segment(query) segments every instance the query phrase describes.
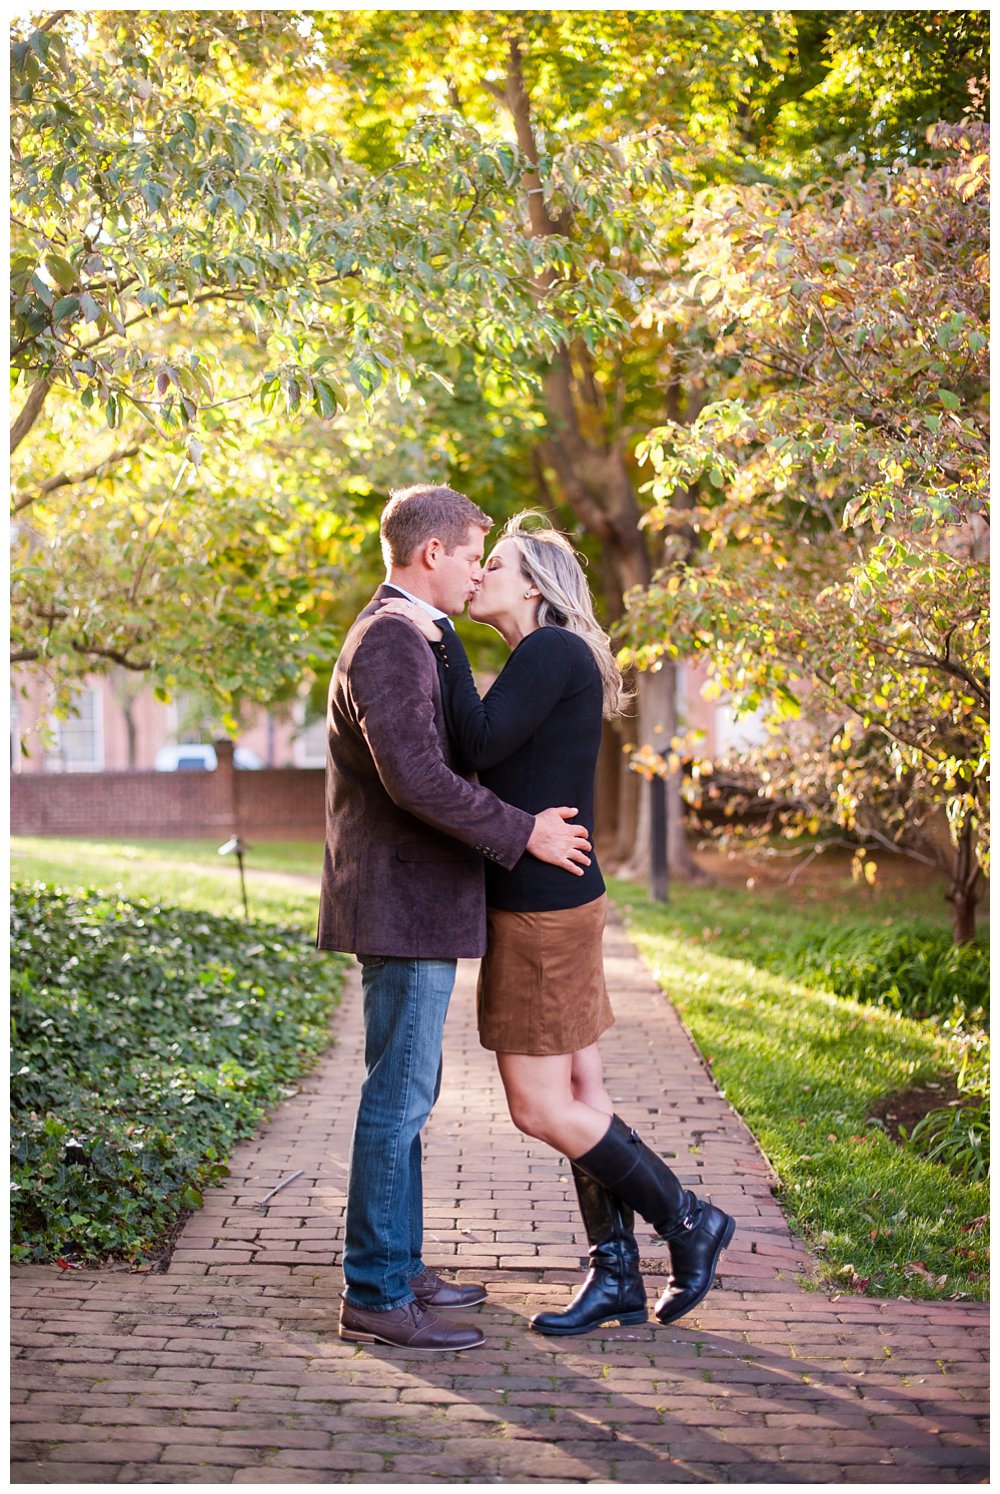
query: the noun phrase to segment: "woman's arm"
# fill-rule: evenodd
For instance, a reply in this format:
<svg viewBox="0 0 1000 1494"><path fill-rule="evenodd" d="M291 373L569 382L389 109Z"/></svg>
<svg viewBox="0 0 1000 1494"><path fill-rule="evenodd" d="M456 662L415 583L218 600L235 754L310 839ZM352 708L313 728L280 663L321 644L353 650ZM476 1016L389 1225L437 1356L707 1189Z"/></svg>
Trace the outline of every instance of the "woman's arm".
<svg viewBox="0 0 1000 1494"><path fill-rule="evenodd" d="M564 692L572 664L572 655L556 628L545 627L529 635L511 655L502 672L484 697L480 699L464 649L453 629L444 629L441 642L435 647L446 663L443 688L449 733L468 765L477 769L493 767L517 750L549 715Z"/></svg>

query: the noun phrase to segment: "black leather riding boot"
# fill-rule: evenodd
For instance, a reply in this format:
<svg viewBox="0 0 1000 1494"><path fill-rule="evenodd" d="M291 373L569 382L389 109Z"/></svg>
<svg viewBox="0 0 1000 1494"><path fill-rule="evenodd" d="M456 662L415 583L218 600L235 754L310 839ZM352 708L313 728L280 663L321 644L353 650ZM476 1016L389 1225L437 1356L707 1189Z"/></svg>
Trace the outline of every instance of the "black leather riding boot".
<svg viewBox="0 0 1000 1494"><path fill-rule="evenodd" d="M649 1222L659 1236L670 1243L672 1274L654 1312L661 1323L673 1321L700 1303L710 1289L721 1252L730 1241L735 1229L735 1219L684 1188L672 1171L619 1117L614 1116L604 1137L589 1151L577 1159L574 1165L597 1180Z"/></svg>
<svg viewBox="0 0 1000 1494"><path fill-rule="evenodd" d="M553 1336L567 1336L586 1333L603 1324L616 1320L623 1325L645 1322L648 1316L645 1287L639 1268L639 1253L633 1232L634 1212L593 1177L571 1163L582 1218L590 1247L588 1273L565 1310L537 1313L531 1320L531 1328L540 1333Z"/></svg>

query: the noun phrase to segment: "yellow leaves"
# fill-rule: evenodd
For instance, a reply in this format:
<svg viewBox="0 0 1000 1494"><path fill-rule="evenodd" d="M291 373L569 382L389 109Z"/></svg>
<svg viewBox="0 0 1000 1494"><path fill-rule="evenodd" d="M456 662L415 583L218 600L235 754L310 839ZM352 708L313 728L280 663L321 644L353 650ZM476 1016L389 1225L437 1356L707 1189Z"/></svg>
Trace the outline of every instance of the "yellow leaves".
<svg viewBox="0 0 1000 1494"><path fill-rule="evenodd" d="M676 773L681 768L681 759L675 751L665 755L658 752L647 743L631 750L631 756L628 769L649 780L655 777L662 777Z"/></svg>
<svg viewBox="0 0 1000 1494"><path fill-rule="evenodd" d="M877 876L877 863L869 858L864 850L859 850L854 854L851 865L851 872L853 880L857 883L862 881L871 887L875 884Z"/></svg>
<svg viewBox="0 0 1000 1494"><path fill-rule="evenodd" d="M701 688L700 695L707 701L712 701L720 699L723 693L722 687L720 683L717 679L709 679Z"/></svg>
<svg viewBox="0 0 1000 1494"><path fill-rule="evenodd" d="M989 183L989 154L978 154L969 160L965 170L957 175L954 180L954 187L963 202L967 202Z"/></svg>
<svg viewBox="0 0 1000 1494"><path fill-rule="evenodd" d="M849 721L838 734L833 737L831 744L832 750L836 753L841 753L845 754L849 751L851 744L851 724Z"/></svg>

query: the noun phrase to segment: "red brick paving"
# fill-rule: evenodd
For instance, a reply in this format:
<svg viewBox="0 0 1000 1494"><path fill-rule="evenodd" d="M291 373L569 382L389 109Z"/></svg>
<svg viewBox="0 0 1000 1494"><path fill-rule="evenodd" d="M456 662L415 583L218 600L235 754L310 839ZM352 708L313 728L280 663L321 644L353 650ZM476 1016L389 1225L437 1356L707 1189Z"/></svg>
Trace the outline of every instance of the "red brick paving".
<svg viewBox="0 0 1000 1494"><path fill-rule="evenodd" d="M361 1062L360 1008L353 976L336 1022L337 1043L300 1091L233 1158L230 1176L185 1227L167 1272L156 1276L19 1266L13 1275L13 1483L904 1483L908 1485L987 1480L987 1308L982 1304L842 1298L804 1289L812 1264L770 1195L771 1170L744 1126L720 1095L678 1019L615 924L605 947L618 1022L602 1043L611 1091L623 1116L669 1159L686 1183L704 1189L737 1216L738 1230L712 1293L697 1311L675 1325L614 1329L570 1340L546 1340L526 1330L530 1313L565 1300L585 1249L564 1160L516 1133L507 1118L491 1055L479 1048L474 1029L473 964L463 963L447 1030L445 1086L426 1136L426 1258L466 1279L486 1278L491 1297L474 1315L488 1337L485 1349L452 1356L408 1356L388 1348L341 1344L336 1335L346 1160ZM640 1237L652 1304L661 1287L665 1248L644 1232ZM261 1212L255 1201L300 1167L304 1172Z"/></svg>

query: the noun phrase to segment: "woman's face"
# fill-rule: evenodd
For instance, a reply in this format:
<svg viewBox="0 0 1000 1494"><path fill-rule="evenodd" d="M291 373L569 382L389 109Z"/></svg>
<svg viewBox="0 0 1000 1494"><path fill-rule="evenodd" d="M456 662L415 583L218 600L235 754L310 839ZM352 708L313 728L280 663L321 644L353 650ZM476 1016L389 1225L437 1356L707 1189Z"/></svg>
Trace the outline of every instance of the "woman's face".
<svg viewBox="0 0 1000 1494"><path fill-rule="evenodd" d="M476 593L469 604L469 617L481 622L493 623L501 619L518 617L528 613L533 614L537 603L537 595L527 599L524 592L536 590L522 573L518 548L515 542L508 539L498 543L486 562L482 580Z"/></svg>

